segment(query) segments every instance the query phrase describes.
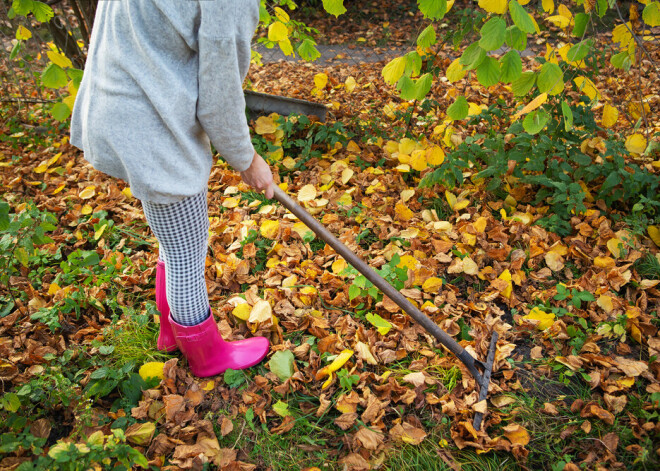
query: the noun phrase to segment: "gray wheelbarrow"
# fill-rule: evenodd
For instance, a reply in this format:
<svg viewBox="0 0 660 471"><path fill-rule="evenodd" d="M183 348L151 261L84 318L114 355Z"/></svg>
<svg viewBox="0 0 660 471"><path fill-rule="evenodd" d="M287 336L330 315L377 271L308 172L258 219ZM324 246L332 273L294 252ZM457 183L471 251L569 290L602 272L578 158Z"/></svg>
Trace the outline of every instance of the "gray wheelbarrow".
<svg viewBox="0 0 660 471"><path fill-rule="evenodd" d="M479 386L479 401L486 400L494 361L498 333L493 331L485 364L474 358L450 336L428 317L413 305L396 289L377 273L359 257L333 235L328 230L275 184L274 189L274 198L296 216L319 237L329 245L349 263L392 300L436 339L450 351L464 364ZM473 423L475 429L480 430L484 414L476 411Z"/></svg>

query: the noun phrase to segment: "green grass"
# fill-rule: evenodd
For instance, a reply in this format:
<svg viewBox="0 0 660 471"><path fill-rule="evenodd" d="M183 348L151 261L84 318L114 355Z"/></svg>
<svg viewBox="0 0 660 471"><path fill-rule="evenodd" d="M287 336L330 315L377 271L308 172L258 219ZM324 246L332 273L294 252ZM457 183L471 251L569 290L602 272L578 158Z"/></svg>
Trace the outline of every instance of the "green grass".
<svg viewBox="0 0 660 471"><path fill-rule="evenodd" d="M634 265L639 275L644 278L657 280L660 279L660 260L655 256L648 251L644 256L636 261Z"/></svg>
<svg viewBox="0 0 660 471"><path fill-rule="evenodd" d="M295 421L292 429L280 435L270 431L282 423L284 419L277 418L270 420L268 424L262 424L257 417L250 417L251 413L240 414L232 420L234 428L226 437L221 437L218 417L229 416L229 411L219 410L211 420L215 424L216 432L221 447L240 449L238 458L257 465L259 469L272 469L273 471L301 469L312 467L318 467L325 470L337 470L341 469L337 461L338 452L341 448L341 437L342 431L332 424L334 417L327 413L320 417L314 416L318 406L317 398L296 393L279 399L288 405L290 414ZM302 405L306 406L307 414L300 409ZM273 403L278 402L274 396Z"/></svg>
<svg viewBox="0 0 660 471"><path fill-rule="evenodd" d="M126 314L120 319L106 328L104 332L104 345L114 347L108 358L118 367L131 363L138 365L151 361L166 361L172 357L157 350L156 345L159 330L159 326L152 321L155 308L154 303L147 303L147 310L145 314L135 315Z"/></svg>

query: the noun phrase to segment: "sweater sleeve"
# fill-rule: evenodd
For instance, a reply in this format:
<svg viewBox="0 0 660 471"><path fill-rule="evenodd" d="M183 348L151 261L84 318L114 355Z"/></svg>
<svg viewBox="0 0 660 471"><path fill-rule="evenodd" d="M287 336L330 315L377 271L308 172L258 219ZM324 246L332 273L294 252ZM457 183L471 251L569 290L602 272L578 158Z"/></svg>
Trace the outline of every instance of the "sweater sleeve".
<svg viewBox="0 0 660 471"><path fill-rule="evenodd" d="M199 63L197 117L216 149L236 171L245 171L253 161L254 151L245 114L245 101L242 84L250 64L250 43L258 21L258 0L207 0L200 2L201 12L198 40Z"/></svg>
<svg viewBox="0 0 660 471"><path fill-rule="evenodd" d="M250 166L254 153L245 112L245 100L242 87L242 79L239 68L238 49L236 42L231 38L207 38L199 36L199 74L197 116L202 126L217 150L236 171L244 171Z"/></svg>

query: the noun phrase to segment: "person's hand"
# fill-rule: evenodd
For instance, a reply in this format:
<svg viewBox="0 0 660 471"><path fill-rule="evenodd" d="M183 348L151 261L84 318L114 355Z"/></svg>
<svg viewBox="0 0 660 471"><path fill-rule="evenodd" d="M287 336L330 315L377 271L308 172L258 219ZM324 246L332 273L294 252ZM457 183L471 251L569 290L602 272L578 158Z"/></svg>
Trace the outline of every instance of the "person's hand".
<svg viewBox="0 0 660 471"><path fill-rule="evenodd" d="M273 198L274 191L273 188L273 175L269 166L261 156L255 152L252 163L248 169L240 173L244 182L259 191L263 191L268 199Z"/></svg>

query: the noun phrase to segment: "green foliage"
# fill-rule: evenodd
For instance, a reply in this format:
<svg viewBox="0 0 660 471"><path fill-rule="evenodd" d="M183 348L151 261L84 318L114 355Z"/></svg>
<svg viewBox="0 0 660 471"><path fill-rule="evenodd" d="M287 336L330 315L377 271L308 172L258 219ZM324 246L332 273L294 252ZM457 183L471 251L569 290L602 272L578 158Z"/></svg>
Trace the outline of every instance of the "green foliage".
<svg viewBox="0 0 660 471"><path fill-rule="evenodd" d="M32 202L25 204L21 211L11 213L10 205L5 201L0 201L0 230L2 234L0 238L0 284L6 287L11 297L25 295L12 286L10 280L12 276L17 276L33 267L38 266L42 256L39 247L54 242L47 234L56 228L57 219L52 213L38 209ZM10 309L5 306L0 305L0 311L4 312ZM13 299L11 305L16 304Z"/></svg>
<svg viewBox="0 0 660 471"><path fill-rule="evenodd" d="M360 296L366 296L371 298L376 302L382 301L382 293L363 275L359 275L356 269L350 266L343 270L342 274L350 276L357 275L353 281L349 288L349 298L352 300ZM408 279L406 267L398 267L401 261L400 256L396 253L389 262L376 271L377 273L398 290L404 288L404 282Z"/></svg>
<svg viewBox="0 0 660 471"><path fill-rule="evenodd" d="M581 291L575 288L570 289L566 287L566 285L560 283L556 285L557 293L552 299L559 301L567 299L570 299L570 303L578 309L582 309L582 302L591 302L596 301L594 297L591 292L585 291Z"/></svg>
<svg viewBox="0 0 660 471"><path fill-rule="evenodd" d="M503 186L510 161L516 162L512 175L519 184L530 185L530 205L548 204L550 208L548 215L536 223L565 236L571 231L569 222L572 216L586 212L585 200L589 197L582 186L587 183L597 191L591 197L602 200L612 211L635 212L636 217L653 217L660 209L660 202L656 197L660 187L660 177L625 159L627 152L623 143L610 132L596 125L593 114L588 107L581 105L567 107L556 98L551 114L542 109L527 115L525 121L529 120L527 128L519 122L512 123L505 132L510 138L505 145L505 135L491 130L487 135L477 134L469 137L452 152L448 153L443 164L422 178L420 186L425 187L440 184L450 188L463 184L462 170L470 167L479 170L474 178L484 178L488 191L499 191ZM596 134L606 136L604 143L605 151L597 156L581 151L582 143ZM494 105L474 118L468 124L503 119L506 110ZM571 121L572 126L567 126L565 121Z"/></svg>

